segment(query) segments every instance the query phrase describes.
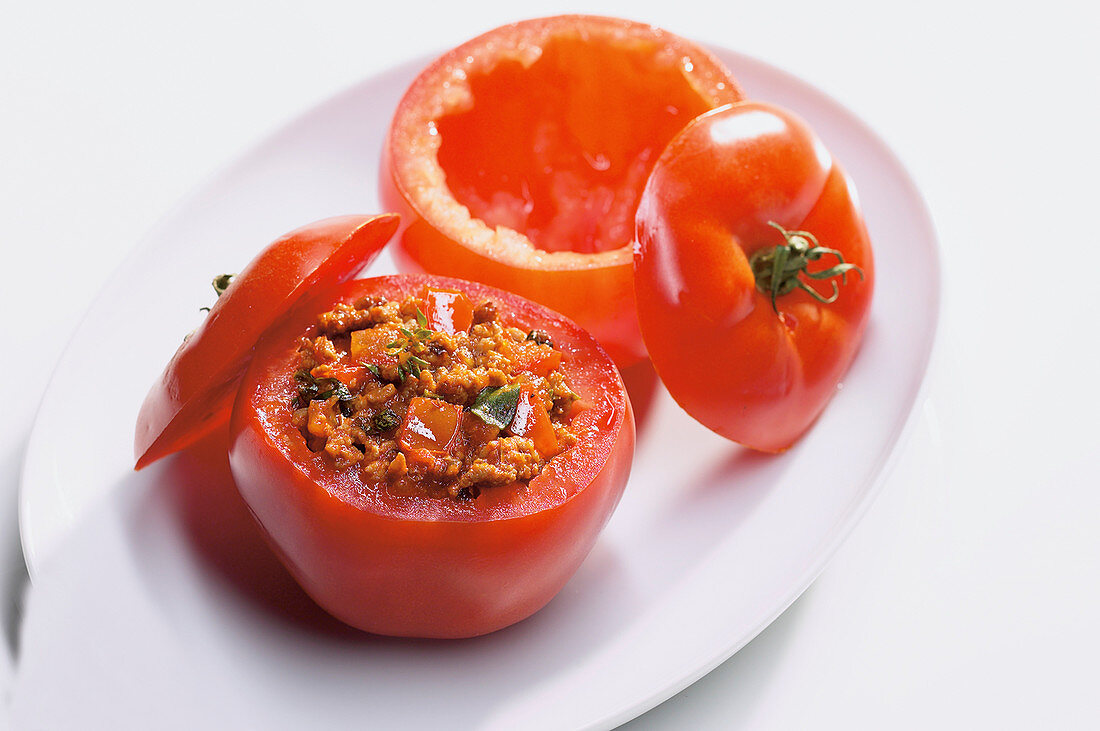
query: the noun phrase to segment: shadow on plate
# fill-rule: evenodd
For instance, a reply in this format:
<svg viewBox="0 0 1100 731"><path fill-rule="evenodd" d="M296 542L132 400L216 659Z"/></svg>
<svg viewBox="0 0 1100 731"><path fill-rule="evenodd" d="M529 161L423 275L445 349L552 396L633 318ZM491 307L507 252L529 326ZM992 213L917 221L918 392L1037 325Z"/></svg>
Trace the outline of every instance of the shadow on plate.
<svg viewBox="0 0 1100 731"><path fill-rule="evenodd" d="M648 427L658 388L659 380L650 360L646 359L638 364L619 370L631 401L637 429L639 435Z"/></svg>
<svg viewBox="0 0 1100 731"><path fill-rule="evenodd" d="M159 481L160 496L167 500L192 548L210 572L260 610L303 630L348 639L362 634L329 616L304 592L268 546L264 535L234 484L229 467L227 433L223 427L212 432L190 448L169 459Z"/></svg>
<svg viewBox="0 0 1100 731"><path fill-rule="evenodd" d="M262 698L286 720L299 711L292 698L313 696L337 718L362 712L363 689L385 689L388 709L422 706L425 688L431 688L434 709L418 709L419 715L438 715L438 721L469 725L489 715L500 697L497 693L471 694L469 682L494 688L506 695L524 691L542 678L551 677L599 648L637 604L620 558L610 546L599 544L563 591L535 616L491 635L459 641L419 640L375 636L350 628L328 615L300 588L267 545L266 540L232 481L226 455L226 433L220 428L187 450L125 478L117 489L135 494L122 518L141 581L193 651L247 680L242 687L242 700L249 696L247 686L254 683L256 703Z"/></svg>
<svg viewBox="0 0 1100 731"><path fill-rule="evenodd" d="M21 608L24 593L29 583L29 577L21 548L17 505L19 494L17 482L25 447L25 441L10 449L0 461L0 474L11 476L11 485L0 485L0 496L11 501L7 513L0 512L4 519L0 531L0 607L0 618L7 657L13 661L18 657Z"/></svg>
<svg viewBox="0 0 1100 731"><path fill-rule="evenodd" d="M691 686L690 690L680 693L621 727L635 731L652 728L683 728L714 721L716 711L721 711L722 725L727 728L752 728L753 712L765 694L766 689L790 648L792 639L802 618L811 604L814 590L812 586L781 615L754 639L734 655ZM716 698L722 699L715 705Z"/></svg>
<svg viewBox="0 0 1100 731"><path fill-rule="evenodd" d="M370 719L377 725L401 722L400 709L415 709L416 722L468 726L489 723L504 705L570 675L652 608L655 598L675 590L675 585L760 499L783 462L736 449L702 478L675 487L675 509L633 529L645 530L652 538L628 542L635 548L644 543L653 554L645 576L627 570L639 564L637 555L626 561L617 542L602 538L580 569L557 597L531 618L487 636L459 641L414 640L373 636L342 625L312 602L274 555L232 482L227 459L225 429L216 430L191 448L124 479L120 489L136 491L123 520L140 579L195 655L220 672L208 671L211 679L232 677L239 685L239 701L271 715L272 729L308 723L342 727L339 721L360 716L373 693L385 693ZM643 421L657 380L642 373L639 403ZM432 704L423 704L425 689L430 689ZM492 692L472 692L471 682Z"/></svg>

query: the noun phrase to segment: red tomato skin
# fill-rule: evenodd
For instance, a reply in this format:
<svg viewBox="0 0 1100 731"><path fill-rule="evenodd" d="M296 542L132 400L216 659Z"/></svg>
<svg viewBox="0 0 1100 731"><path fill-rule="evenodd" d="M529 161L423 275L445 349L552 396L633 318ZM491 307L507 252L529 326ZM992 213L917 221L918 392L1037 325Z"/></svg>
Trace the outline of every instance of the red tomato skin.
<svg viewBox="0 0 1100 731"><path fill-rule="evenodd" d="M139 469L169 454L186 447L228 418L239 378L258 338L288 307L314 287L324 287L348 279L369 262L391 238L399 223L397 216L386 214L375 216L343 216L317 221L284 235L268 246L241 271L212 307L201 325L184 341L149 392L139 412L135 432L135 469Z"/></svg>
<svg viewBox="0 0 1100 731"><path fill-rule="evenodd" d="M384 209L400 213L402 224L393 252L400 271L437 274L490 284L541 303L569 317L591 333L621 368L647 358L635 310L630 244L626 239L620 249L600 253L569 264L517 263L506 251L485 249L456 234L451 221L441 221L417 199L418 193L403 180L402 170L408 167L413 154L427 154L423 139L409 140L400 128L403 117L416 117L418 108L436 104L442 93L425 81L441 74L466 73L469 68L482 68L486 54L507 53L510 63L555 34L572 34L601 40L608 35L639 36L647 42L657 42L693 68L692 83L711 107L744 99L743 91L728 70L706 50L689 41L649 25L625 19L585 15L565 15L527 20L496 28L445 53L420 74L400 102L381 154L379 193ZM606 123L592 125L611 139L622 133ZM610 88L606 93L613 96L620 90ZM599 69L594 69L593 78L599 78Z"/></svg>
<svg viewBox="0 0 1100 731"><path fill-rule="evenodd" d="M789 448L817 419L855 355L867 322L875 279L871 246L852 183L805 122L786 110L762 103L746 102L716 109L696 119L667 146L647 184L636 218L635 282L639 314L650 357L669 392L691 416L722 436L762 451L779 452ZM768 222L812 232L823 246L842 251L846 261L862 267L864 278L850 272L836 302L824 305L798 289L777 299L778 315L772 308L770 296L757 290L748 259L758 249L784 243L782 237ZM825 269L837 261L828 255L810 268ZM824 294L831 292L829 282L811 282Z"/></svg>
<svg viewBox="0 0 1100 731"><path fill-rule="evenodd" d="M591 337L564 318L537 305L492 288L444 278L409 275L350 281L329 295L311 303L265 335L246 374L232 413L230 462L237 486L272 546L302 587L326 610L349 625L381 635L441 638L459 638L486 634L524 619L545 605L578 569L621 497L629 472L635 437L633 416L626 392L611 361ZM476 501L463 502L400 497L376 490L358 498L360 505L344 498L357 489L358 479L336 473L299 440L282 438L275 414L292 394L293 342L328 304L370 294L399 295L420 293L425 285L464 289L476 298L490 296L523 321L548 330L570 359L576 387L597 405L573 422L592 436L552 460L528 488L486 489Z"/></svg>

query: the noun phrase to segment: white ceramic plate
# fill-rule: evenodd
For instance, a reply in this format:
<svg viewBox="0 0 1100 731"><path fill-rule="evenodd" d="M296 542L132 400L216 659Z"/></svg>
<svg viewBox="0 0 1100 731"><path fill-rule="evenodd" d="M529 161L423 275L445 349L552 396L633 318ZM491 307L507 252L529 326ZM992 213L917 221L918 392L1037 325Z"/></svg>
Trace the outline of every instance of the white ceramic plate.
<svg viewBox="0 0 1100 731"><path fill-rule="evenodd" d="M55 371L32 432L21 487L21 532L27 564L36 576L92 504L126 493L143 508L126 511L119 527L135 563L130 578L170 616L174 633L205 658L202 672L235 685L234 698L271 728L349 727L361 724L444 722L450 727L609 727L641 713L693 682L748 642L804 591L871 502L909 420L932 348L939 306L939 271L934 231L921 197L885 143L848 111L809 85L759 61L718 50L752 96L788 106L807 118L857 182L876 252L877 292L864 345L841 390L810 434L784 456L754 455L715 436L684 415L659 387L640 429L636 462L624 499L588 560L559 596L533 618L488 637L453 643L399 641L340 631L307 602L263 550L238 501L216 475L204 475L187 454L170 458L137 475L131 472L133 423L143 395L211 296L211 275L239 269L265 242L305 222L340 213L375 212L378 153L392 109L423 61L410 63L364 82L301 116L197 191L137 247L92 306ZM131 344L124 369L118 364L120 338ZM387 272L392 264L385 256L368 273Z"/></svg>

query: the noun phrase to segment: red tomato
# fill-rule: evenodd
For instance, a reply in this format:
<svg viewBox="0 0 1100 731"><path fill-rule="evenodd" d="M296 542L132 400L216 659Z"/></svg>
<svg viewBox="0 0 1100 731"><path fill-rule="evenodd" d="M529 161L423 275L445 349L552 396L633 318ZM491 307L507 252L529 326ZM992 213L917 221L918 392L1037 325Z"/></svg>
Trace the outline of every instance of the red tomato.
<svg viewBox="0 0 1100 731"><path fill-rule="evenodd" d="M633 303L631 251L636 204L650 169L667 142L693 117L718 105L741 100L741 91L723 64L693 43L651 26L619 19L584 16L563 16L526 21L498 28L447 52L419 75L398 105L384 150L380 189L385 207L401 212L407 226L399 241L403 268L475 280L521 294L561 312L591 332L619 364L625 365L645 357Z"/></svg>
<svg viewBox="0 0 1100 731"><path fill-rule="evenodd" d="M715 110L696 119L670 143L655 166L638 207L635 282L639 316L650 357L669 392L691 416L723 436L763 451L783 451L805 432L824 408L856 353L867 320L875 277L871 248L852 183L804 121L784 109L760 103L743 103Z"/></svg>
<svg viewBox="0 0 1100 731"><path fill-rule="evenodd" d="M549 601L579 567L622 494L634 450L634 422L628 398L613 363L590 335L560 315L513 294L472 283L423 275L382 277L348 282L301 306L270 330L258 344L235 403L231 424L231 468L238 487L274 549L307 592L327 611L352 626L386 635L453 638L485 634L526 618ZM563 353L568 381L590 407L574 415L571 425L581 441L554 457L530 484L484 490L476 499L463 501L394 495L381 485L363 484L360 472L338 469L322 454L311 452L292 422L291 403L299 392L294 377L298 339L312 330L316 314L367 295L397 299L422 292L425 286L464 291L472 301L493 298L505 323L544 330ZM460 420L431 415L433 439L450 442Z"/></svg>
<svg viewBox="0 0 1100 731"><path fill-rule="evenodd" d="M186 338L148 394L140 410L135 433L136 470L189 445L227 418L237 385L257 338L307 291L323 289L350 278L381 250L397 229L398 217L389 214L376 216L345 216L319 221L293 231L269 245L239 273L209 311L200 327Z"/></svg>

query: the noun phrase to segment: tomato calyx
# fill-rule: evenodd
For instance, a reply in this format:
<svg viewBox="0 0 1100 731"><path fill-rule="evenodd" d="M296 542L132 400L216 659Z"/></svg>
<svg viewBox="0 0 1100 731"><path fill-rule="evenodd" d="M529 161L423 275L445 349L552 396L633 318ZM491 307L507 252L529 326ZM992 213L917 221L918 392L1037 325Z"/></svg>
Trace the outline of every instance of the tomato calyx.
<svg viewBox="0 0 1100 731"><path fill-rule="evenodd" d="M215 291L217 296L220 297L228 288L236 274L222 274L215 277L212 281L212 286Z"/></svg>
<svg viewBox="0 0 1100 731"><path fill-rule="evenodd" d="M778 314L776 299L800 288L822 304L832 304L839 296L839 287L835 278L840 277L842 283L847 285L847 276L850 271L856 271L862 280L865 274L859 266L846 262L842 253L837 250L821 246L814 234L804 230L788 230L773 220L767 223L779 231L786 243L757 250L750 258L749 263L755 278L757 290L769 295L773 310ZM808 270L808 264L819 260L826 255L834 255L839 262L831 268L812 272ZM831 295L824 295L801 278L802 274L813 280L831 280L832 291Z"/></svg>
<svg viewBox="0 0 1100 731"><path fill-rule="evenodd" d="M236 274L222 274L213 278L211 283L217 297L220 298L228 288ZM209 312L211 308L209 307L201 307L199 311Z"/></svg>

